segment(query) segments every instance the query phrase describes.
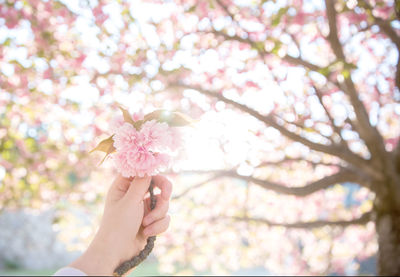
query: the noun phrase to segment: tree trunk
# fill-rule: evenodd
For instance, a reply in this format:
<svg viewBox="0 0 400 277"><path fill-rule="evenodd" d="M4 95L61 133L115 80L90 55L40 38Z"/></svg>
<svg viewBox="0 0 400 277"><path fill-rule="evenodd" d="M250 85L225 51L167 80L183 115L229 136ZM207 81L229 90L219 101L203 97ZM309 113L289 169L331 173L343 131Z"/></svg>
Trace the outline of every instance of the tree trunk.
<svg viewBox="0 0 400 277"><path fill-rule="evenodd" d="M400 213L397 211L385 210L387 211L383 213L379 211L376 218L376 229L378 237L379 250L378 259L377 269L379 275L389 276L400 276Z"/></svg>

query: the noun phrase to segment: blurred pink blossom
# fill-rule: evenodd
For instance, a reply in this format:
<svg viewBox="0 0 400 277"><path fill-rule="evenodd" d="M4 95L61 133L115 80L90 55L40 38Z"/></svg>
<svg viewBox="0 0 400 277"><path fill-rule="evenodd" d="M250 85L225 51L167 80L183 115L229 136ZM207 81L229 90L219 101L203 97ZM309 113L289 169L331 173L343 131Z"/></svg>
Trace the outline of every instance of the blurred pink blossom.
<svg viewBox="0 0 400 277"><path fill-rule="evenodd" d="M122 116L119 115L111 119L110 126L110 131L113 133L117 132L118 129L124 124L124 120Z"/></svg>

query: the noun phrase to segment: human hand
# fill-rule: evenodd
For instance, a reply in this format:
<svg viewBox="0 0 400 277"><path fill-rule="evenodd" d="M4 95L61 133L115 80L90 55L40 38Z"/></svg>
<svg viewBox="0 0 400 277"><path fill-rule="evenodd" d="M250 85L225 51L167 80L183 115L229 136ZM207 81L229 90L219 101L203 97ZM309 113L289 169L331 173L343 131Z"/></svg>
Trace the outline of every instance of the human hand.
<svg viewBox="0 0 400 277"><path fill-rule="evenodd" d="M168 227L170 218L167 214L172 187L171 183L164 176L156 175L158 176L129 179L118 176L111 186L107 194L103 217L98 232L88 248L83 255L73 262L70 266L78 269L89 275L112 275L114 269L120 264L136 255L144 248L147 238L164 232ZM153 185L160 188L161 193L156 195L157 201L156 206L154 210L150 210L150 198L146 196L151 180L153 180Z"/></svg>

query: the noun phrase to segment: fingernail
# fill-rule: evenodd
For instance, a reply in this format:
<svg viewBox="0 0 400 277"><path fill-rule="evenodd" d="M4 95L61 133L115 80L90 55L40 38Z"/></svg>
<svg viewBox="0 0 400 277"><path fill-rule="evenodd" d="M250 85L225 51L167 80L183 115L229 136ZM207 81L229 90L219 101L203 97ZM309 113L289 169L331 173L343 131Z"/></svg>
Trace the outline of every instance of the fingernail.
<svg viewBox="0 0 400 277"><path fill-rule="evenodd" d="M135 177L135 180L138 181L148 181L149 179L150 178L146 175L147 176L139 177Z"/></svg>

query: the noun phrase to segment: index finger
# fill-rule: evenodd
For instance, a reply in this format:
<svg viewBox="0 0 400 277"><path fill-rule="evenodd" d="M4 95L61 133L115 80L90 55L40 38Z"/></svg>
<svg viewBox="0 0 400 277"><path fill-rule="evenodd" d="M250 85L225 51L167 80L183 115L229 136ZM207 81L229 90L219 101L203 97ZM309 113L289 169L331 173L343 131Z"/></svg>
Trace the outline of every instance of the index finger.
<svg viewBox="0 0 400 277"><path fill-rule="evenodd" d="M166 200L169 200L170 197L172 192L172 184L165 176L159 175L157 175L152 177L152 181L154 186L158 187L161 191L161 197Z"/></svg>

